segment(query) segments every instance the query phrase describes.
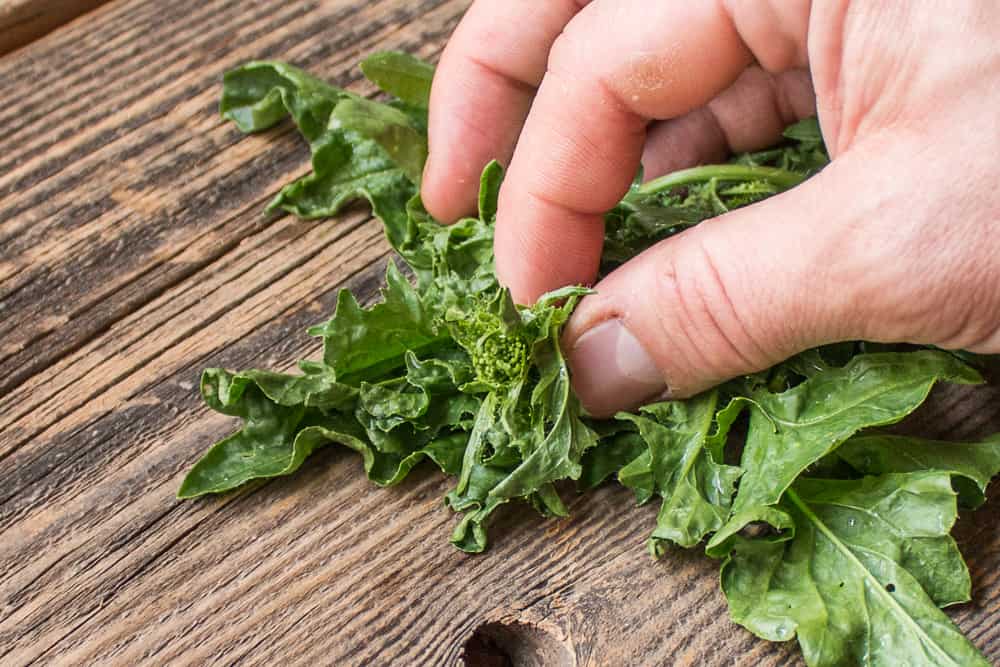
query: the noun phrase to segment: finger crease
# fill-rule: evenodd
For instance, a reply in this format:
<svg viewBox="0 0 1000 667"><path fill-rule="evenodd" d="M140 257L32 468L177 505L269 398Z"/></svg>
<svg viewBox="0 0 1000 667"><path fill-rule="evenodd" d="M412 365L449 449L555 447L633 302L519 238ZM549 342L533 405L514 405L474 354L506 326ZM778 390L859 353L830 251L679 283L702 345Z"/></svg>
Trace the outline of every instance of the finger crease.
<svg viewBox="0 0 1000 667"><path fill-rule="evenodd" d="M537 82L531 82L501 69L497 66L490 63L476 56L469 56L467 60L480 69L489 76L498 79L507 85L515 89L533 96L537 89Z"/></svg>
<svg viewBox="0 0 1000 667"><path fill-rule="evenodd" d="M624 120L628 125L630 132L634 134L645 132L649 120L635 111L632 107L622 96L619 91L610 85L604 77L599 76L594 79L594 83L598 89L598 93L603 100L611 105L622 114Z"/></svg>
<svg viewBox="0 0 1000 667"><path fill-rule="evenodd" d="M594 210L584 210L577 207L563 203L549 196L536 191L528 191L526 195L548 206L554 207L573 215L603 215L606 211L604 207Z"/></svg>
<svg viewBox="0 0 1000 667"><path fill-rule="evenodd" d="M768 359L763 349L752 336L739 315L718 270L714 260L703 244L698 243L703 256L706 273L714 281L716 289L722 297L721 305L729 311L729 319L735 322L740 330L741 338L754 348L753 352L756 359ZM706 313L721 336L734 353L747 368L758 368L760 364L754 364L749 356L743 352L742 348L736 345L714 314L713 304L706 303Z"/></svg>

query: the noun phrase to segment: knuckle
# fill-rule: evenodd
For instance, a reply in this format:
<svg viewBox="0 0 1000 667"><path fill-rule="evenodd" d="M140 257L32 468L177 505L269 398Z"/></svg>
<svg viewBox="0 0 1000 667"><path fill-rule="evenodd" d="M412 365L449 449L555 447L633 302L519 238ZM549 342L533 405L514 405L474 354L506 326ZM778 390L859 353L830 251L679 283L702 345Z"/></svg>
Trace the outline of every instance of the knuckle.
<svg viewBox="0 0 1000 667"><path fill-rule="evenodd" d="M732 298L731 275L719 266L711 253L701 243L690 243L684 248L685 253L669 253L657 267L657 279L654 284L653 302L661 328L661 334L684 348L683 354L701 375L720 381L738 374L766 368L778 360L765 354L754 336L741 308Z"/></svg>
<svg viewBox="0 0 1000 667"><path fill-rule="evenodd" d="M584 49L586 40L582 34L581 19L577 16L567 24L555 39L550 50L547 65L548 73L564 74L578 67L586 53Z"/></svg>

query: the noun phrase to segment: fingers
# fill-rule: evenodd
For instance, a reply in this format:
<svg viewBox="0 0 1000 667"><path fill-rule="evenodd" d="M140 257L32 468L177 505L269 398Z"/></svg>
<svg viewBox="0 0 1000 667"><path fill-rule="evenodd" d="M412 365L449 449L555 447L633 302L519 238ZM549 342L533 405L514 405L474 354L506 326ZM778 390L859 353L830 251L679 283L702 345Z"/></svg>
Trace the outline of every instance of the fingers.
<svg viewBox="0 0 1000 667"><path fill-rule="evenodd" d="M429 131L429 154L421 189L423 201L428 211L437 219L449 222L475 210L476 188L481 170L494 157L506 165L509 161L536 88L542 80L550 47L564 27L588 0L554 0L543 2L532 0L480 0L469 9L443 53L434 78L430 102Z"/></svg>
<svg viewBox="0 0 1000 667"><path fill-rule="evenodd" d="M675 170L699 164L723 161L730 153L762 149L778 141L785 127L794 122L816 114L816 103L809 72L803 69L794 69L775 74L769 73L757 66L751 66L745 70L734 83L703 107L678 118L659 122L650 127L642 156L645 179L651 179Z"/></svg>
<svg viewBox="0 0 1000 667"><path fill-rule="evenodd" d="M734 81L751 60L751 55L719 3L656 3L615 1L592 3L572 20L550 53L547 72L530 111L501 192L495 243L498 276L519 302L530 303L546 291L568 283L590 283L596 275L603 236L602 216L625 192L639 164L648 118L673 118L700 107Z"/></svg>
<svg viewBox="0 0 1000 667"><path fill-rule="evenodd" d="M682 399L735 376L767 368L801 350L825 342L851 337L861 312L853 301L852 281L841 276L864 273L850 266L830 267L830 257L861 257L864 252L851 253L857 236L851 223L832 219L819 227L802 211L839 210L831 201L836 177L831 168L801 186L766 201L713 219L659 244L619 268L596 286L597 294L584 298L568 324L563 341L571 367L574 387L587 409L596 416L606 416L665 395Z"/></svg>

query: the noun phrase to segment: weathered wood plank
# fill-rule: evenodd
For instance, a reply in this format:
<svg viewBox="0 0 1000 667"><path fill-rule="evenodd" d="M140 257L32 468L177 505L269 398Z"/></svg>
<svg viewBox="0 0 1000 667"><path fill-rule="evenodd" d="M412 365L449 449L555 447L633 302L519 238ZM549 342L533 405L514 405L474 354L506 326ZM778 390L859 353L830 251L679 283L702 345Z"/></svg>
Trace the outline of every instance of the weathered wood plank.
<svg viewBox="0 0 1000 667"><path fill-rule="evenodd" d="M54 29L102 4L105 0L5 0L0 6L0 55L5 54L38 38Z"/></svg>
<svg viewBox="0 0 1000 667"><path fill-rule="evenodd" d="M177 273L151 271L200 234L186 234L206 219L221 219L241 191L270 191L288 177L294 163L303 171L301 144L291 135L269 155L259 155L256 170L243 170L247 157L221 152L240 138L237 131L222 124L214 112L221 72L257 54L236 40L232 54L212 59L209 72L202 72L194 62L175 63L181 79L158 81L136 97L130 85L121 89L125 100L109 99L110 116L95 110L95 123L56 150L43 151L44 159L22 159L23 141L14 142L9 164L18 165L0 179L0 193L9 186L7 197L0 194L0 290L5 313L15 313L0 325L0 395L68 349L73 349L151 293L177 282ZM365 28L343 31L339 69L354 72L358 52L368 51L399 27L390 20L399 10L390 3L373 3L359 16L357 8L333 12L337 20L359 21ZM298 10L313 23L286 22L287 16L259 10L265 52L271 40L289 42L287 59L308 64L315 55L303 56L301 48L326 20ZM37 134L59 137L64 134L57 126ZM101 174L100 187L90 187L94 174ZM93 279L85 282L73 279L83 271ZM198 15L193 30L206 18ZM52 163L60 167L50 175ZM234 10L239 19L246 13Z"/></svg>
<svg viewBox="0 0 1000 667"><path fill-rule="evenodd" d="M76 21L0 62L0 76L14 93L0 115L0 434L0 664L270 664L290 660L323 664L455 664L465 650L547 658L545 664L800 665L797 648L758 641L728 621L714 565L697 552L677 553L653 563L641 548L656 511L634 507L628 492L611 487L571 500L571 519L546 522L513 507L494 525L494 548L482 557L463 556L446 543L454 519L440 503L447 481L424 467L398 488L378 490L365 481L355 455L333 447L316 455L299 475L217 498L181 503L172 497L185 470L207 446L234 427L232 420L209 413L197 399L198 372L205 366L290 368L298 358L318 355L320 345L302 332L331 310L342 284L371 300L380 282L386 246L377 227L359 207L335 223L262 216L263 203L283 182L307 169L305 149L288 128L245 139L214 113L221 72L245 59L270 56L291 60L362 93L371 90L356 79L353 63L373 48L400 48L434 56L465 5L459 1L295 2L180 1L168 4L118 0L95 11L86 30ZM1000 659L1000 539L994 527L1000 500L963 519L957 533L971 568L977 601L949 612L993 661ZM941 390L912 430L957 439L1000 430L1000 389Z"/></svg>

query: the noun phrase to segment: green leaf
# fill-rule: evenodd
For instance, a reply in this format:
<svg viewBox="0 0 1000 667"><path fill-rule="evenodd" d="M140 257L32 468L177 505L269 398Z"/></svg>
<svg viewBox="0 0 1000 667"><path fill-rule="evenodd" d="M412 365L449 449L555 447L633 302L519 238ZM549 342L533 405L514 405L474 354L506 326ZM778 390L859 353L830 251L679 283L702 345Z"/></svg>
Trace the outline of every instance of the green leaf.
<svg viewBox="0 0 1000 667"><path fill-rule="evenodd" d="M546 484L562 479L579 479L582 472L581 461L584 452L596 444L596 435L580 419L581 410L578 399L571 392L568 368L558 343L558 328L553 327L548 339L539 341L532 352L533 361L539 372L540 380L530 396L532 429L536 437L525 441L530 444L520 465L506 478L491 491L491 496L508 499L535 493Z"/></svg>
<svg viewBox="0 0 1000 667"><path fill-rule="evenodd" d="M659 558L668 542L684 547L691 547L719 528L728 517L734 486L741 473L739 468L716 463L706 445L716 412L718 396L713 390L686 401L663 402L643 407L640 415L619 414L618 418L634 422L648 448L649 456L634 462L629 474L621 480L627 487L632 480L641 479L644 494L650 490L663 498L656 525L649 543L651 553Z"/></svg>
<svg viewBox="0 0 1000 667"><path fill-rule="evenodd" d="M813 116L799 121L787 127L783 133L784 137L801 142L818 143L822 142L822 135L817 117Z"/></svg>
<svg viewBox="0 0 1000 667"><path fill-rule="evenodd" d="M363 98L347 97L339 102L333 109L330 123L337 122L343 127L375 141L412 183L419 185L428 151L427 139L423 130L415 125L406 114L395 108Z"/></svg>
<svg viewBox="0 0 1000 667"><path fill-rule="evenodd" d="M816 667L862 664L874 667L903 665L987 665L985 660L921 587L922 582L943 577L953 579L951 595L968 592L968 572L963 568L951 570L960 559L948 533L956 517L955 497L947 473L912 473L843 481L802 479L788 493L782 507L794 521L795 531L781 539L738 539L722 570L722 585L734 620L763 638L783 642L797 636L808 665Z"/></svg>
<svg viewBox="0 0 1000 667"><path fill-rule="evenodd" d="M405 354L405 363L407 368L406 379L410 384L432 392L439 392L456 390L470 380L472 372L471 361L466 353L459 348L442 348L436 351L436 356L420 360L412 350L408 350Z"/></svg>
<svg viewBox="0 0 1000 667"><path fill-rule="evenodd" d="M972 508L979 507L985 500L985 490L991 478L1000 473L1000 434L996 434L981 442L969 443L959 443L929 440L907 436L881 434L857 435L837 449L837 455L860 473L873 474L935 470L947 472L953 476L953 483L963 506Z"/></svg>
<svg viewBox="0 0 1000 667"><path fill-rule="evenodd" d="M428 108L432 80L434 72L433 66L408 54L392 51L383 51L371 55L361 62L360 67L365 76L382 90L413 106L424 109Z"/></svg>
<svg viewBox="0 0 1000 667"><path fill-rule="evenodd" d="M405 363L404 356L408 351L424 350L445 339L438 331L433 312L427 308L419 295L391 261L387 265L386 280L382 301L369 309L362 309L350 292L344 289L340 292L336 309L332 318L324 324L310 329L309 333L324 339L324 360L346 383L362 372L367 377L376 377Z"/></svg>
<svg viewBox="0 0 1000 667"><path fill-rule="evenodd" d="M488 433L495 423L497 416L499 399L495 393L491 393L486 396L481 405L470 433L463 458L462 469L455 490L457 494L465 494L474 470L478 469L484 457L483 453L486 447Z"/></svg>
<svg viewBox="0 0 1000 667"><path fill-rule="evenodd" d="M318 218L336 215L347 203L366 198L385 226L387 236L394 247L404 242L408 231L407 202L416 192L415 180L407 176L422 171L416 165L425 139L420 132L405 132L396 124L387 124L384 117L400 118L398 110L362 98L331 86L290 65L274 62L250 62L225 74L220 112L245 132L260 131L273 125L287 115L292 117L312 151L312 172L283 188L270 204L267 210L282 209L303 218ZM346 102L342 116L355 120L356 129L373 131L378 139L395 148L395 156L409 156L405 169L399 167L376 139L345 127L334 116L335 108ZM373 113L379 109L380 118L365 124L352 112L363 108Z"/></svg>
<svg viewBox="0 0 1000 667"><path fill-rule="evenodd" d="M453 531L450 540L456 547L468 553L482 553L488 544L487 528L493 513L497 508L507 502L507 499L491 495L490 491L510 472L506 469L487 465L476 465L470 471L468 479L463 491L454 490L447 495L445 501L454 511L465 513Z"/></svg>
<svg viewBox="0 0 1000 667"><path fill-rule="evenodd" d="M284 187L268 206L268 210L282 209L304 219L322 218L337 215L346 204L362 199L368 200L376 216L382 220L388 239L395 246L404 241L408 223L405 213L406 204L416 191L416 187L404 171L395 165L376 141L364 138L354 131L335 130L322 137L314 148L312 160L313 172Z"/></svg>
<svg viewBox="0 0 1000 667"><path fill-rule="evenodd" d="M410 385L404 377L373 384L362 382L360 387L358 407L373 418L373 426L387 433L403 423L411 423L426 414L432 401L430 395L424 389Z"/></svg>
<svg viewBox="0 0 1000 667"><path fill-rule="evenodd" d="M601 437L595 447L586 451L581 461L582 470L578 485L579 490L583 491L596 487L609 478L618 474L620 470L649 450L646 443L639 433L632 431L625 431Z"/></svg>
<svg viewBox="0 0 1000 667"><path fill-rule="evenodd" d="M179 498L192 498L203 494L223 492L237 487L253 479L278 476L290 473L311 453L311 449L295 449L294 444L295 433L306 412L305 401L281 404L268 397L248 374L233 374L221 369L207 369L202 375L201 390L204 400L217 411L242 418L245 424L241 430L214 445L187 474L177 494ZM268 384L275 394L285 393L272 376ZM287 389L289 395L303 390L299 387ZM287 384L296 385L298 378L289 378Z"/></svg>
<svg viewBox="0 0 1000 667"><path fill-rule="evenodd" d="M864 428L895 423L919 407L936 381L972 384L981 382L980 375L952 356L932 349L905 353L880 353L855 356L845 367L831 367L780 394L761 390L755 392L746 446L740 464L745 471L733 507L734 514L759 505L774 505L796 478L809 466L833 451L852 435ZM712 540L717 545L743 527L732 520Z"/></svg>
<svg viewBox="0 0 1000 667"><path fill-rule="evenodd" d="M714 420L715 429L706 437L705 446L711 454L714 461L718 463L724 463L724 452L730 431L735 421L747 406L753 405L753 401L744 397L736 396L731 398L725 406L716 412Z"/></svg>
<svg viewBox="0 0 1000 667"><path fill-rule="evenodd" d="M306 140L312 145L326 133L330 113L346 93L293 66L278 62L258 61L248 63L224 74L220 111L223 117L233 121L242 132L249 133L268 129L290 114Z"/></svg>

